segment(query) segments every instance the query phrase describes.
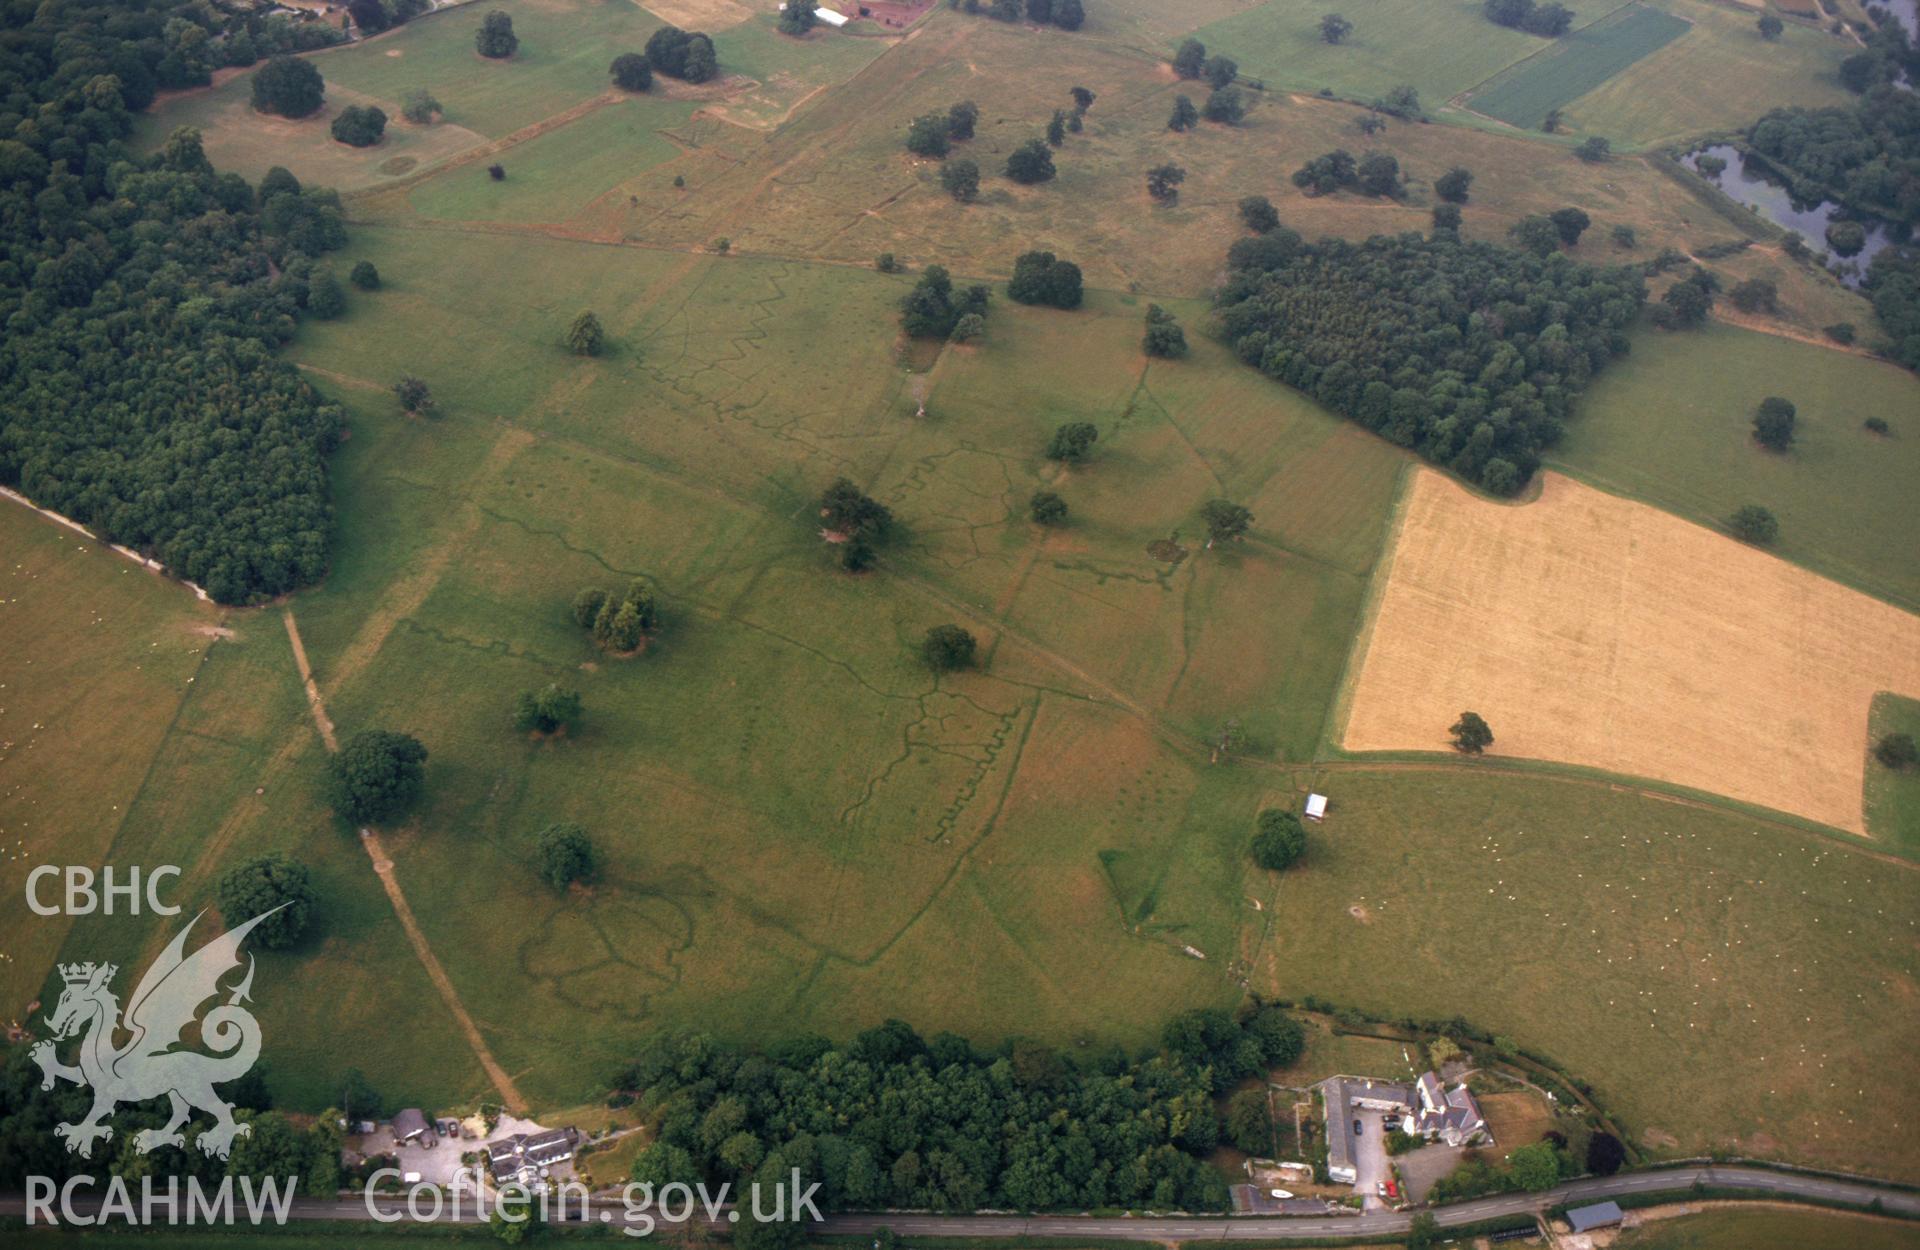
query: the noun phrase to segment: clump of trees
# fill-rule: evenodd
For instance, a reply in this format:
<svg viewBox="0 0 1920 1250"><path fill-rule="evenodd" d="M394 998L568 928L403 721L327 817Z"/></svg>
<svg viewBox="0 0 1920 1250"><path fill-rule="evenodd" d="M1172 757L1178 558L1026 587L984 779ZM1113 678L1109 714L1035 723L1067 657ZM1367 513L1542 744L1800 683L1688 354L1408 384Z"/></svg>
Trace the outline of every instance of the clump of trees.
<svg viewBox="0 0 1920 1250"><path fill-rule="evenodd" d="M1762 400L1753 416L1754 437L1761 446L1776 453L1783 453L1790 448L1794 440L1794 430L1797 414L1795 405L1782 397L1770 396Z"/></svg>
<svg viewBox="0 0 1920 1250"><path fill-rule="evenodd" d="M1227 86L1211 91L1200 112L1206 120L1224 125L1235 125L1244 118L1246 111L1246 99L1237 87Z"/></svg>
<svg viewBox="0 0 1920 1250"><path fill-rule="evenodd" d="M423 786L427 748L409 734L383 730L367 730L354 734L328 762L323 793L331 809L354 824L375 823L403 814L417 798Z"/></svg>
<svg viewBox="0 0 1920 1250"><path fill-rule="evenodd" d="M574 822L557 822L547 826L536 835L536 845L541 879L556 890L565 891L573 882L589 883L598 875L599 859L596 849L584 827Z"/></svg>
<svg viewBox="0 0 1920 1250"><path fill-rule="evenodd" d="M1169 120L1168 129L1178 132L1184 132L1192 129L1199 119L1199 113L1191 98L1184 94L1177 93Z"/></svg>
<svg viewBox="0 0 1920 1250"><path fill-rule="evenodd" d="M1162 204L1174 204L1178 199L1180 186L1186 178L1186 170L1168 162L1151 168L1146 173L1146 187L1151 198Z"/></svg>
<svg viewBox="0 0 1920 1250"><path fill-rule="evenodd" d="M977 641L969 631L957 625L948 623L928 628L922 643L921 656L928 666L937 672L950 672L972 667L976 658Z"/></svg>
<svg viewBox="0 0 1920 1250"><path fill-rule="evenodd" d="M1156 304L1150 303L1145 315L1145 331L1142 344L1143 350L1148 356L1169 359L1183 358L1188 353L1188 345L1184 331L1173 314Z"/></svg>
<svg viewBox="0 0 1920 1250"><path fill-rule="evenodd" d="M1291 175L1292 184L1312 195L1324 195L1356 185L1358 164L1353 155L1344 149L1337 149L1309 160Z"/></svg>
<svg viewBox="0 0 1920 1250"><path fill-rule="evenodd" d="M1704 323L1710 313L1718 287L1718 280L1708 271L1696 265L1688 274L1672 283L1662 295L1660 305L1653 310L1652 319L1660 328L1673 330L1691 328Z"/></svg>
<svg viewBox="0 0 1920 1250"><path fill-rule="evenodd" d="M871 498L848 479L841 477L831 483L822 494L819 508L826 534L841 540L841 566L849 572L859 572L869 567L874 559L874 544L885 537L892 523L892 514L886 506Z"/></svg>
<svg viewBox="0 0 1920 1250"><path fill-rule="evenodd" d="M976 14L983 14L1002 22L1015 23L1025 19L1039 25L1052 25L1067 31L1078 30L1084 23L1086 16L1083 0L1024 0L976 0L948 0L948 8Z"/></svg>
<svg viewBox="0 0 1920 1250"><path fill-rule="evenodd" d="M275 56L254 73L251 82L252 104L255 110L296 119L308 116L320 108L324 98L324 84L321 74L311 62L292 56Z"/></svg>
<svg viewBox="0 0 1920 1250"><path fill-rule="evenodd" d="M513 29L511 17L503 11L495 10L487 14L475 36L476 49L481 56L491 59L509 59L516 53L519 41Z"/></svg>
<svg viewBox="0 0 1920 1250"><path fill-rule="evenodd" d="M1875 312L1888 337L1888 350L1894 359L1911 369L1920 370L1920 247L1898 246L1887 248L1876 254L1863 285L1871 300Z"/></svg>
<svg viewBox="0 0 1920 1250"><path fill-rule="evenodd" d="M1910 91L1888 84L1874 87L1854 106L1813 109L1800 107L1771 110L1749 128L1746 142L1785 178L1795 197L1813 202L1831 198L1861 213L1920 225L1920 191L1914 187L1914 162L1920 159L1920 104Z"/></svg>
<svg viewBox="0 0 1920 1250"><path fill-rule="evenodd" d="M1494 742L1494 735L1486 722L1477 712L1463 711L1448 731L1455 749L1461 753L1478 755Z"/></svg>
<svg viewBox="0 0 1920 1250"><path fill-rule="evenodd" d="M1588 163L1604 163L1611 158L1611 143L1607 138L1600 136L1590 136L1574 148L1576 157Z"/></svg>
<svg viewBox="0 0 1920 1250"><path fill-rule="evenodd" d="M1008 296L1016 302L1065 309L1079 308L1083 298L1083 278L1079 267L1046 251L1030 251L1017 258L1012 276L1008 284Z"/></svg>
<svg viewBox="0 0 1920 1250"><path fill-rule="evenodd" d="M273 912L252 930L253 941L269 949L285 949L297 943L307 932L318 902L308 869L302 862L276 851L245 861L222 875L215 888L215 901L229 929L253 917Z"/></svg>
<svg viewBox="0 0 1920 1250"><path fill-rule="evenodd" d="M1029 502L1029 514L1032 521L1043 526L1052 526L1064 523L1069 513L1068 505L1058 493L1046 490L1035 491Z"/></svg>
<svg viewBox="0 0 1920 1250"><path fill-rule="evenodd" d="M582 701L578 691L563 688L553 682L537 691L520 692L515 698L512 707L512 723L519 731L550 735L571 728L577 723L582 712Z"/></svg>
<svg viewBox="0 0 1920 1250"><path fill-rule="evenodd" d="M1444 201L1462 205L1468 201L1471 184L1474 176L1470 170L1464 167L1454 166L1435 180L1434 187L1435 194Z"/></svg>
<svg viewBox="0 0 1920 1250"><path fill-rule="evenodd" d="M365 147L377 144L383 137L388 118L384 111L375 106L349 105L332 120L329 133L334 140L356 147Z"/></svg>
<svg viewBox="0 0 1920 1250"><path fill-rule="evenodd" d="M445 113L442 104L425 88L413 88L403 93L401 113L404 119L411 124L420 125L430 124Z"/></svg>
<svg viewBox="0 0 1920 1250"><path fill-rule="evenodd" d="M1330 45L1338 45L1344 42L1351 34L1354 28L1353 23L1339 13L1328 13L1321 18L1319 28L1322 41Z"/></svg>
<svg viewBox="0 0 1920 1250"><path fill-rule="evenodd" d="M1557 3L1540 4L1533 0L1486 0L1484 11L1489 20L1503 26L1548 38L1556 38L1566 34L1571 25L1575 14L1564 5Z"/></svg>
<svg viewBox="0 0 1920 1250"><path fill-rule="evenodd" d="M610 63L609 72L613 83L622 90L633 92L646 92L652 86L653 68L647 57L640 53L628 52L619 55Z"/></svg>
<svg viewBox="0 0 1920 1250"><path fill-rule="evenodd" d="M1737 509L1728 520L1729 529L1737 538L1752 545L1763 546L1771 545L1777 538L1779 529L1777 518L1770 510L1760 505L1748 504Z"/></svg>
<svg viewBox="0 0 1920 1250"><path fill-rule="evenodd" d="M1457 239L1449 234L1378 236L1357 244L1333 239L1310 245L1285 228L1235 242L1228 254L1229 278L1218 298L1219 326L1241 359L1368 427L1500 495L1518 491L1559 436L1575 396L1601 367L1628 348L1625 333L1645 301L1645 280L1637 267L1600 268Z"/></svg>
<svg viewBox="0 0 1920 1250"><path fill-rule="evenodd" d="M673 25L664 25L650 36L645 47L647 58L656 72L696 84L711 80L718 72L718 61L711 38L706 33L685 31Z"/></svg>
<svg viewBox="0 0 1920 1250"><path fill-rule="evenodd" d="M428 383L410 374L403 374L393 388L404 412L413 416L431 416L438 408Z"/></svg>
<svg viewBox="0 0 1920 1250"><path fill-rule="evenodd" d="M1268 197L1261 195L1251 195L1241 199L1238 206L1239 215L1246 228L1256 234L1267 234L1277 228L1281 222L1278 213Z"/></svg>
<svg viewBox="0 0 1920 1250"><path fill-rule="evenodd" d="M372 262L364 259L355 263L350 270L349 278L355 287L367 291L377 290L381 285L381 279L377 269Z"/></svg>
<svg viewBox="0 0 1920 1250"><path fill-rule="evenodd" d="M571 611L576 625L590 632L595 642L606 650L619 654L630 654L638 651L659 624L657 599L651 584L644 579L634 578L617 595L598 587L585 587L574 598Z"/></svg>
<svg viewBox="0 0 1920 1250"><path fill-rule="evenodd" d="M1771 280L1763 278L1752 278L1738 283L1728 291L1728 299L1740 310L1751 313L1761 312L1772 313L1778 310L1778 286Z"/></svg>
<svg viewBox="0 0 1920 1250"><path fill-rule="evenodd" d="M1304 1050L1304 1029L1284 1010L1250 1004L1237 1013L1215 1008L1187 1013L1168 1023L1156 1052L1131 1057L1117 1048L1067 1054L1035 1042L1013 1042L984 1052L953 1033L924 1039L903 1021L888 1021L838 1046L824 1038L799 1037L761 1051L738 1048L707 1037L654 1033L615 1085L636 1095L658 1129L631 1172L635 1180L769 1181L796 1166L821 1184L815 1198L823 1211L904 1208L949 1210L1150 1207L1161 1210L1222 1211L1229 1206L1226 1179L1203 1159L1220 1141L1214 1095L1245 1078L1296 1062ZM904 1121L915 1126L911 1136L887 1131Z"/></svg>
<svg viewBox="0 0 1920 1250"><path fill-rule="evenodd" d="M1211 499L1202 505L1201 516L1208 533L1207 545L1209 549L1217 543L1239 540L1249 529L1253 518L1251 512L1243 506L1224 499Z"/></svg>
<svg viewBox="0 0 1920 1250"><path fill-rule="evenodd" d="M1044 452L1047 459L1066 464L1080 464L1085 462L1089 457L1098 437L1097 427L1089 422L1080 421L1064 423L1057 427L1049 439Z"/></svg>
<svg viewBox="0 0 1920 1250"><path fill-rule="evenodd" d="M1030 140L1016 148L1010 153L1005 166L1006 175L1014 181L1023 185L1033 185L1054 179L1057 172L1049 146L1042 140L1037 138Z"/></svg>
<svg viewBox="0 0 1920 1250"><path fill-rule="evenodd" d="M1301 820L1291 811L1279 809L1266 809L1259 814L1250 848L1253 859L1263 869L1281 871L1291 867L1301 859L1306 849L1306 835Z"/></svg>
<svg viewBox="0 0 1920 1250"><path fill-rule="evenodd" d="M976 315L984 319L990 305L990 290L983 284L975 284L957 292L945 267L930 264L902 303L902 328L912 338L948 339L965 316Z"/></svg>

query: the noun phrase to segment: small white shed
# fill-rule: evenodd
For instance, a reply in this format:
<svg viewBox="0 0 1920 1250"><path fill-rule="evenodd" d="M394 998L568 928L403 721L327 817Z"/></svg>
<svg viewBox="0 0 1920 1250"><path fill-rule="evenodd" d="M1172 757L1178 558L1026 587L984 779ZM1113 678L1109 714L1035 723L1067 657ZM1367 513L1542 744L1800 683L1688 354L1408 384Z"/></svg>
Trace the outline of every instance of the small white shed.
<svg viewBox="0 0 1920 1250"><path fill-rule="evenodd" d="M847 16L827 5L823 4L817 7L815 11L816 16L819 21L831 27L837 28L845 26L849 20ZM784 10L786 6L783 2L780 7Z"/></svg>
<svg viewBox="0 0 1920 1250"><path fill-rule="evenodd" d="M1321 821L1325 815L1328 801L1325 795L1310 793L1305 803L1304 814L1309 820Z"/></svg>

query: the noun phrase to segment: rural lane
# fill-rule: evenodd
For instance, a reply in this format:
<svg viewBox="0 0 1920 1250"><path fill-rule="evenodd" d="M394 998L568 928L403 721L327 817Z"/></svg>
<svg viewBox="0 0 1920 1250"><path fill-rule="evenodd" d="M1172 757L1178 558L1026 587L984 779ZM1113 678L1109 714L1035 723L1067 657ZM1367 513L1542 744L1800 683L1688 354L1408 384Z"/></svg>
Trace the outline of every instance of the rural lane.
<svg viewBox="0 0 1920 1250"><path fill-rule="evenodd" d="M861 1235L886 1227L903 1236L993 1238L1027 1237L1120 1239L1146 1241L1277 1240L1400 1234L1410 1227L1412 1214L1382 1211L1344 1217L1140 1217L896 1214L834 1214L817 1226L823 1233ZM1865 1207L1878 1198L1887 1212L1920 1217L1920 1192L1839 1179L1738 1166L1697 1165L1573 1181L1540 1194L1499 1195L1434 1209L1441 1227L1475 1223L1503 1216L1538 1213L1558 1203L1664 1192L1683 1194L1696 1183L1719 1189L1749 1190L1757 1197L1794 1198ZM292 1220L363 1220L372 1218L364 1201L357 1199L297 1199L289 1205ZM623 1206L618 1201L593 1201L587 1214L592 1220L611 1224L622 1219ZM26 1213L23 1195L0 1195L0 1216L19 1217ZM385 1195L376 1200L383 1215L405 1217L405 1203ZM470 1202L457 1215L443 1213L439 1222L475 1222ZM81 1213L97 1209L98 1189L73 1204Z"/></svg>

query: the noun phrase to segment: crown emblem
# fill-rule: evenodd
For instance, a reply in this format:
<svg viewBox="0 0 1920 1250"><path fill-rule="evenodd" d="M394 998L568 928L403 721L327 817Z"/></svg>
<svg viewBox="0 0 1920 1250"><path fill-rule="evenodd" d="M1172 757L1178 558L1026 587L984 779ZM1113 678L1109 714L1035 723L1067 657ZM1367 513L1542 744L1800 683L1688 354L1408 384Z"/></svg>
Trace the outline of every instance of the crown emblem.
<svg viewBox="0 0 1920 1250"><path fill-rule="evenodd" d="M58 966L60 974L65 982L70 985L84 984L92 980L97 970L104 973L103 980L109 980L117 971L117 967L111 964L96 965L92 960L76 964L62 964Z"/></svg>

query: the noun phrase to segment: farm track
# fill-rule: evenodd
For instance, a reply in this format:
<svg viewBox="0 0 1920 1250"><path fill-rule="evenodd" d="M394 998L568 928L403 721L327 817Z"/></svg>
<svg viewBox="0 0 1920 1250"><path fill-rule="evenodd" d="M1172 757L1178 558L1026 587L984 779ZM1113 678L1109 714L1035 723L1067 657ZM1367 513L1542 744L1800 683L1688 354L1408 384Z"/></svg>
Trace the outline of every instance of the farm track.
<svg viewBox="0 0 1920 1250"><path fill-rule="evenodd" d="M431 948L394 873L395 864L378 835L370 826L359 830L362 844L413 950L482 1067L510 1111L523 1115L529 1105L491 1052L472 1017L468 1014L451 980ZM283 620L317 731L330 754L339 750L334 730L312 673L291 607L284 609Z"/></svg>

